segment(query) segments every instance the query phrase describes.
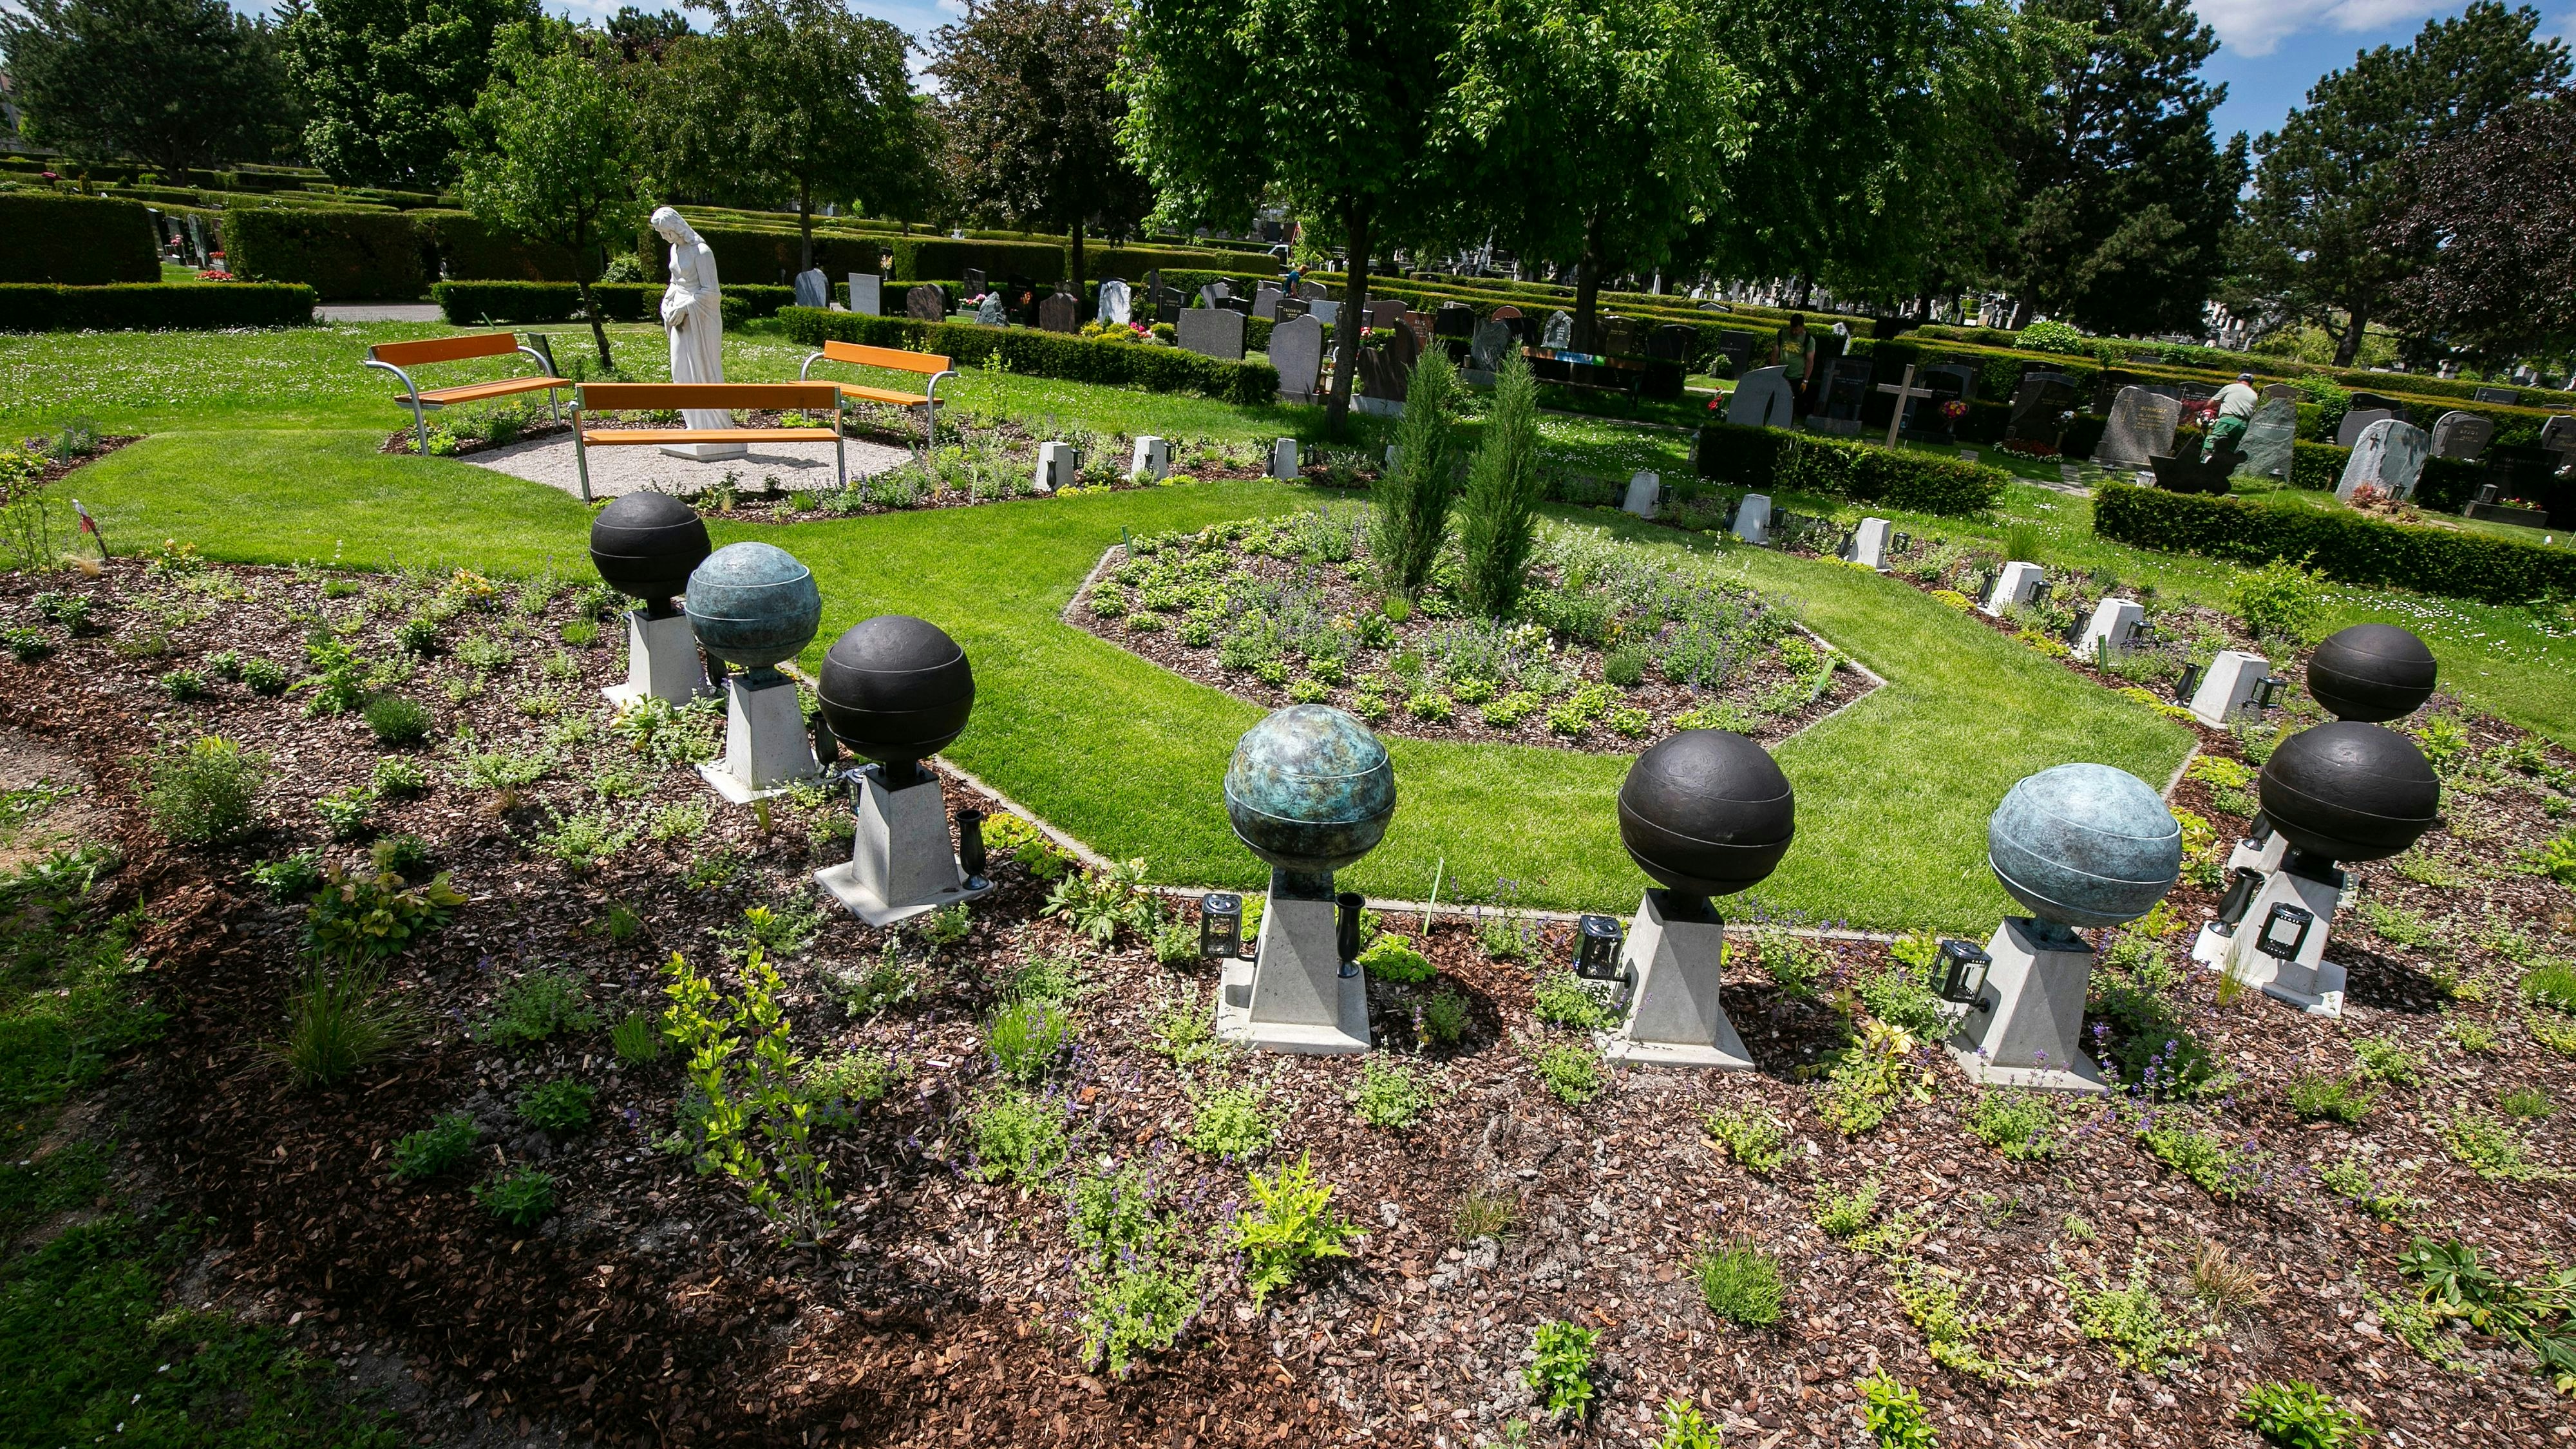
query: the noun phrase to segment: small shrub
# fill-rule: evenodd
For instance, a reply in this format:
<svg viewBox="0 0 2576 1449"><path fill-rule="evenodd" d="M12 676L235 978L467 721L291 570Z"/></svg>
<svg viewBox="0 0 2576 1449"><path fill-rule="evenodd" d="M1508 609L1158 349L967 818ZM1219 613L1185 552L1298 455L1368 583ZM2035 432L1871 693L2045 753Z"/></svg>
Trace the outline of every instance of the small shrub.
<svg viewBox="0 0 2576 1449"><path fill-rule="evenodd" d="M1412 1128L1433 1103L1432 1095L1409 1067L1385 1065L1373 1057L1364 1063L1361 1082L1352 1098L1358 1116L1370 1126L1399 1130Z"/></svg>
<svg viewBox="0 0 2576 1449"><path fill-rule="evenodd" d="M1595 1392L1591 1379L1598 1330L1583 1328L1559 1319L1539 1323L1533 1332L1534 1361L1524 1373L1525 1382L1536 1392L1547 1411L1580 1420L1587 1412Z"/></svg>
<svg viewBox="0 0 2576 1449"><path fill-rule="evenodd" d="M1422 1004L1421 1017L1423 1032L1432 1043L1445 1047L1456 1046L1464 1037L1469 1025L1469 1007L1466 998L1454 990L1444 988Z"/></svg>
<svg viewBox="0 0 2576 1449"><path fill-rule="evenodd" d="M1707 1112L1703 1125L1722 1153L1756 1176L1768 1177L1786 1161L1788 1134L1784 1125L1765 1111L1751 1107L1733 1113L1721 1108Z"/></svg>
<svg viewBox="0 0 2576 1449"><path fill-rule="evenodd" d="M498 1219L515 1227L531 1228L552 1214L557 1206L556 1178L530 1165L493 1178L472 1188L473 1197Z"/></svg>
<svg viewBox="0 0 2576 1449"><path fill-rule="evenodd" d="M338 843L362 839L371 828L369 817L373 802L372 793L352 788L315 799L314 808L323 821L330 838Z"/></svg>
<svg viewBox="0 0 2576 1449"><path fill-rule="evenodd" d="M2348 1125L2359 1123L2371 1110L2375 1099L2366 1075L2357 1074L2339 1078L2317 1075L2304 1076L2291 1086L2289 1100L2295 1115L2301 1120L2330 1120Z"/></svg>
<svg viewBox="0 0 2576 1449"><path fill-rule="evenodd" d="M1310 1264L1326 1258L1350 1256L1345 1243L1356 1230L1329 1207L1335 1188L1314 1178L1309 1156L1266 1180L1258 1172L1247 1174L1247 1186L1255 1205L1238 1212L1231 1243L1246 1255L1246 1286L1257 1309L1270 1294L1294 1281Z"/></svg>
<svg viewBox="0 0 2576 1449"><path fill-rule="evenodd" d="M1698 1278L1706 1305L1716 1318L1754 1328L1768 1328L1782 1317L1782 1291L1776 1258L1747 1241L1739 1240L1720 1247L1704 1248L1693 1261L1692 1270Z"/></svg>
<svg viewBox="0 0 2576 1449"><path fill-rule="evenodd" d="M2328 606L2321 576L2287 560L2277 559L2259 568L2239 572L2232 594L2233 609L2256 636L2303 644L2313 636Z"/></svg>
<svg viewBox="0 0 2576 1449"><path fill-rule="evenodd" d="M2013 1089L1984 1091L1969 1105L1968 1126L1977 1137L2009 1160L2028 1161L2052 1157L2057 1150L2059 1118L2056 1106L2041 1094Z"/></svg>
<svg viewBox="0 0 2576 1449"><path fill-rule="evenodd" d="M2179 1111L2153 1114L2139 1132L2139 1139L2152 1155L2220 1200L2231 1200L2242 1192L2257 1171L2248 1151L2230 1143L2216 1131L2202 1129Z"/></svg>
<svg viewBox="0 0 2576 1449"><path fill-rule="evenodd" d="M1010 1181L1021 1186L1039 1186L1067 1161L1069 1152L1063 1107L1015 1088L1003 1088L980 1097L968 1114L968 1127L978 1161L974 1173L986 1182Z"/></svg>
<svg viewBox="0 0 2576 1449"><path fill-rule="evenodd" d="M611 1046L619 1060L629 1065L643 1065L659 1060L665 1048L665 1041L654 1013L638 1009L630 1012L616 1023L611 1032Z"/></svg>
<svg viewBox="0 0 2576 1449"><path fill-rule="evenodd" d="M1668 1398L1663 1406L1660 1418L1663 1434L1654 1449L1723 1449L1721 1434L1717 1426L1709 1424L1693 1402L1679 1397Z"/></svg>
<svg viewBox="0 0 2576 1449"><path fill-rule="evenodd" d="M0 631L0 647L5 647L12 659L23 664L38 662L52 655L56 648L52 639L41 631L23 627L13 627Z"/></svg>
<svg viewBox="0 0 2576 1449"><path fill-rule="evenodd" d="M267 1051L285 1066L292 1084L301 1087L333 1085L401 1049L419 1034L421 1023L416 1011L386 990L380 973L369 967L342 965L316 968L289 1002L287 1034Z"/></svg>
<svg viewBox="0 0 2576 1449"><path fill-rule="evenodd" d="M1540 1081L1548 1092L1569 1107L1580 1107L1598 1096L1603 1086L1598 1059L1589 1048L1569 1043L1559 1043L1538 1052L1533 1064Z"/></svg>
<svg viewBox="0 0 2576 1449"><path fill-rule="evenodd" d="M265 759L222 737L202 737L154 762L144 802L158 829L172 841L197 844L220 844L246 835L255 824L254 798L265 777Z"/></svg>
<svg viewBox="0 0 2576 1449"><path fill-rule="evenodd" d="M2437 1135L2455 1158L2471 1167L2479 1176L2498 1181L2542 1182L2560 1180L2565 1174L2532 1161L2527 1143L2517 1131L2499 1119L2471 1110L2435 1124Z"/></svg>
<svg viewBox="0 0 2576 1449"><path fill-rule="evenodd" d="M2264 1440L2283 1449L2346 1449L2372 1435L2367 1424L2314 1385L2303 1381L2259 1384L2249 1391L2238 1417Z"/></svg>
<svg viewBox="0 0 2576 1449"><path fill-rule="evenodd" d="M2204 1332L2175 1325L2149 1281L2149 1266L2144 1258L2134 1259L2127 1283L2116 1286L2104 1279L2088 1287L2070 1273L2061 1278L2073 1304L2078 1325L2088 1338L2105 1343L2122 1366L2159 1376L2180 1365L2197 1344Z"/></svg>
<svg viewBox="0 0 2576 1449"><path fill-rule="evenodd" d="M531 1126L552 1133L568 1133L588 1126L593 1119L593 1106L597 1093L593 1086L566 1078L550 1081L523 1091L518 1098L516 1106L519 1117Z"/></svg>
<svg viewBox="0 0 2576 1449"><path fill-rule="evenodd" d="M372 794L381 799L401 799L425 793L430 784L427 766L420 760L403 757L386 757L378 760L371 774L368 788Z"/></svg>
<svg viewBox="0 0 2576 1449"><path fill-rule="evenodd" d="M364 707L363 719L377 741L388 748L402 748L415 745L429 737L435 721L427 707L415 699L398 694L385 694L375 698Z"/></svg>
<svg viewBox="0 0 2576 1449"><path fill-rule="evenodd" d="M310 895L323 881L323 869L319 852L309 849L254 867L248 874L250 879L264 889L272 900L283 901Z"/></svg>
<svg viewBox="0 0 2576 1449"><path fill-rule="evenodd" d="M282 665L264 658L247 658L241 664L241 679L246 688L256 696L274 697L284 694L289 684L287 672Z"/></svg>
<svg viewBox="0 0 2576 1449"><path fill-rule="evenodd" d="M2554 1103L2546 1090L2535 1086L2527 1086L2510 1091L2500 1096L2498 1104L2500 1111L2508 1117L2524 1120L2544 1120L2554 1114Z"/></svg>
<svg viewBox="0 0 2576 1449"><path fill-rule="evenodd" d="M584 978L573 970L539 969L518 977L502 989L492 1015L483 1022L477 1035L490 1044L513 1049L537 1045L562 1033L594 1030L598 1023L597 1014L584 1005L587 988Z"/></svg>
<svg viewBox="0 0 2576 1449"><path fill-rule="evenodd" d="M1861 1382L1865 1428L1873 1435L1881 1449L1933 1449L1938 1440L1915 1391L1901 1384L1881 1368Z"/></svg>
<svg viewBox="0 0 2576 1449"><path fill-rule="evenodd" d="M2355 1054L2365 1072L2379 1081L2395 1086L2408 1087L2419 1085L2425 1068L2423 1057L2406 1049L2403 1043L2392 1037L2381 1036L2364 1039L2354 1045Z"/></svg>
<svg viewBox="0 0 2576 1449"><path fill-rule="evenodd" d="M164 691L173 702L185 703L201 698L207 693L207 684L203 675L195 670L180 669L165 672L158 681Z"/></svg>
<svg viewBox="0 0 2576 1449"><path fill-rule="evenodd" d="M1881 1189L1877 1177L1871 1177L1847 1193L1838 1193L1828 1184L1819 1183L1815 1189L1811 1204L1811 1218L1828 1237L1838 1241L1848 1240L1859 1234L1876 1215Z"/></svg>
<svg viewBox="0 0 2576 1449"><path fill-rule="evenodd" d="M1225 1159L1247 1159L1267 1150L1275 1137L1276 1124L1262 1108L1259 1091L1249 1086L1216 1090L1197 1100L1191 1127L1184 1140L1192 1149Z"/></svg>
<svg viewBox="0 0 2576 1449"><path fill-rule="evenodd" d="M417 835L402 834L379 839L369 850L370 867L380 874L388 873L408 879L417 878L427 867L431 858L429 845Z"/></svg>
<svg viewBox="0 0 2576 1449"><path fill-rule="evenodd" d="M1044 1075L1064 1050L1073 1035L1074 1023L1070 1014L1049 1001L1024 1000L1008 1003L997 1009L987 1026L986 1044L1003 1076L1032 1083Z"/></svg>
<svg viewBox="0 0 2576 1449"><path fill-rule="evenodd" d="M1381 933L1358 955L1357 962L1374 979L1406 984L1418 984L1430 979L1436 973L1427 958L1414 948L1409 938L1391 933Z"/></svg>
<svg viewBox="0 0 2576 1449"><path fill-rule="evenodd" d="M1612 1024L1611 1013L1581 980L1570 971L1560 971L1544 976L1534 991L1534 1013L1540 1021L1584 1031L1602 1030Z"/></svg>
<svg viewBox="0 0 2576 1449"><path fill-rule="evenodd" d="M441 1116L429 1127L404 1135L394 1144L392 1173L399 1179L417 1181L444 1174L464 1164L472 1156L481 1132L469 1115L459 1112Z"/></svg>
<svg viewBox="0 0 2576 1449"><path fill-rule="evenodd" d="M2563 1013L2576 1014L2576 967L2562 961L2553 960L2537 965L2525 973L2520 983L2520 991L2529 1000Z"/></svg>

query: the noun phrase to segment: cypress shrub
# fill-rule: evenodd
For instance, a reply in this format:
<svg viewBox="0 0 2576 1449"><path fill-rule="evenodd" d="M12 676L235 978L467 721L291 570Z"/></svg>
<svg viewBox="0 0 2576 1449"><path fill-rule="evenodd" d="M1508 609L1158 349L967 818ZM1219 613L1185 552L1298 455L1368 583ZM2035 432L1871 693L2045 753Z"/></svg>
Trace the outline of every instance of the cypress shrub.
<svg viewBox="0 0 2576 1449"><path fill-rule="evenodd" d="M1449 510L1458 488L1453 418L1458 379L1444 348L1424 351L1412 372L1396 435L1397 459L1373 488L1376 511L1372 550L1386 591L1410 599L1428 577L1446 534Z"/></svg>
<svg viewBox="0 0 2576 1449"><path fill-rule="evenodd" d="M1477 453L1472 461L1461 509L1460 535L1465 564L1462 585L1467 605L1495 618L1507 617L1517 601L1527 569L1537 507L1546 486L1539 467L1539 438L1535 379L1524 358L1515 353L1507 357L1497 379Z"/></svg>

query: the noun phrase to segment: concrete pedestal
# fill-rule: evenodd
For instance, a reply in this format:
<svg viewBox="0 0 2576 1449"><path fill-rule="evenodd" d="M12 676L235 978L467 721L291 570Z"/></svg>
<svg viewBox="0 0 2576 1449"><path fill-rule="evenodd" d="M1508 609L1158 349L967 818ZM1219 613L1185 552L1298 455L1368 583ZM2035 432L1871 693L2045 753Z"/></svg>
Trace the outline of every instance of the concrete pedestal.
<svg viewBox="0 0 2576 1449"><path fill-rule="evenodd" d="M714 691L707 679L691 624L683 613L657 619L648 617L642 609L627 613L630 668L627 683L605 687L601 693L615 707L623 710L647 698L658 698L678 705Z"/></svg>
<svg viewBox="0 0 2576 1449"><path fill-rule="evenodd" d="M1036 494L1050 494L1058 488L1072 485L1078 481L1078 454L1071 444L1060 442L1044 442L1037 449L1032 488Z"/></svg>
<svg viewBox="0 0 2576 1449"><path fill-rule="evenodd" d="M1892 527L1888 519L1869 517L1862 520L1853 536L1851 547L1851 558L1853 562L1875 570L1885 570Z"/></svg>
<svg viewBox="0 0 2576 1449"><path fill-rule="evenodd" d="M2108 1090L2096 1064L2081 1051L2084 1006L2095 953L2080 937L2053 922L2013 916L2004 920L1986 948L1993 961L1978 1003L1968 1008L1947 1044L1953 1058L1970 1079L1985 1084L2098 1094Z"/></svg>
<svg viewBox="0 0 2576 1449"><path fill-rule="evenodd" d="M1292 438L1279 438L1272 444L1267 476L1275 480L1292 481L1300 477L1300 459L1297 441Z"/></svg>
<svg viewBox="0 0 2576 1449"><path fill-rule="evenodd" d="M1679 906L1670 891L1653 887L1645 892L1622 950L1622 964L1632 988L1623 1024L1598 1038L1603 1055L1609 1060L1638 1065L1752 1070L1754 1063L1721 1004L1723 919L1695 902Z"/></svg>
<svg viewBox="0 0 2576 1449"><path fill-rule="evenodd" d="M745 673L731 676L725 681L729 700L726 755L721 762L698 765L700 774L732 803L747 803L783 792L788 786L821 773L804 723L794 683L769 670L771 681L754 687Z"/></svg>
<svg viewBox="0 0 2576 1449"><path fill-rule="evenodd" d="M689 443L661 445L660 451L668 455L698 461L723 461L747 457L748 445L742 443Z"/></svg>
<svg viewBox="0 0 2576 1449"><path fill-rule="evenodd" d="M2043 567L2034 563L2016 561L2005 564L1987 600L1978 607L1991 617L2001 617L2009 608L2028 603L2046 576Z"/></svg>
<svg viewBox="0 0 2576 1449"><path fill-rule="evenodd" d="M989 893L990 883L964 874L953 851L942 789L936 776L923 773L915 783L891 790L885 785L883 766L871 765L853 777L856 826L852 860L814 872L816 881L869 926L884 926Z"/></svg>
<svg viewBox="0 0 2576 1449"><path fill-rule="evenodd" d="M1740 541L1757 546L1767 546L1771 520L1772 500L1768 495L1748 494L1739 503L1732 529L1733 533Z"/></svg>
<svg viewBox="0 0 2576 1449"><path fill-rule="evenodd" d="M2075 650L2076 658L2096 665L2125 658L2143 616L2142 605L2126 599L2105 598L2099 604L2088 622Z"/></svg>
<svg viewBox="0 0 2576 1449"><path fill-rule="evenodd" d="M2237 719L2259 713L2259 692L2270 671L2266 657L2245 651L2221 651L2203 673L2189 707L2194 716L2212 727L2223 728Z"/></svg>
<svg viewBox="0 0 2576 1449"><path fill-rule="evenodd" d="M1310 885L1292 884L1282 872L1274 871L1253 961L1227 961L1216 1005L1217 1038L1270 1050L1313 1055L1362 1055L1371 1049L1364 971L1340 959L1335 900L1327 880L1320 894Z"/></svg>
<svg viewBox="0 0 2576 1449"><path fill-rule="evenodd" d="M2341 871L2329 866L2313 867L2332 879L2319 879L2285 867L2271 871L2229 940L2224 969L2231 978L2310 1014L2339 1019L2346 987L2346 968L2323 958L2344 884ZM2306 911L2311 918L2303 941L2292 955L2278 958L2263 948L2264 928L2278 905Z"/></svg>

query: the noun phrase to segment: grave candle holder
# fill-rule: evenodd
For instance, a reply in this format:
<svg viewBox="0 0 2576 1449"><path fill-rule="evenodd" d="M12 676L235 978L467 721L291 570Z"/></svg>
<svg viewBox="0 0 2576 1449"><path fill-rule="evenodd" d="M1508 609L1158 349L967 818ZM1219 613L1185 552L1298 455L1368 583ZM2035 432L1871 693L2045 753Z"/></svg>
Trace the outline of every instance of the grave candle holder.
<svg viewBox="0 0 2576 1449"><path fill-rule="evenodd" d="M1201 916L1200 957L1207 960L1230 961L1240 958L1242 941L1243 903L1240 894L1211 892L1202 896L1199 903Z"/></svg>
<svg viewBox="0 0 2576 1449"><path fill-rule="evenodd" d="M794 684L774 667L797 654L811 639L820 621L821 601L811 571L786 552L766 543L742 542L714 551L688 576L685 606L688 620L707 654L745 671L727 678L728 708L727 751L721 763L701 764L698 771L728 800L743 804L765 799L819 773L819 764L804 724Z"/></svg>
<svg viewBox="0 0 2576 1449"><path fill-rule="evenodd" d="M713 692L699 654L699 643L688 619L672 607L672 598L684 590L694 570L710 556L711 546L703 521L680 500L658 493L635 493L616 498L594 519L589 538L590 557L604 582L637 599L643 607L627 612L630 671L626 684L604 687L602 694L620 710L652 697L676 704Z"/></svg>
<svg viewBox="0 0 2576 1449"><path fill-rule="evenodd" d="M1597 914L1583 914L1577 921L1577 953L1574 965L1575 974L1582 979L1617 982L1625 981L1625 972L1619 960L1620 948L1624 940L1624 931L1617 917Z"/></svg>
<svg viewBox="0 0 2576 1449"><path fill-rule="evenodd" d="M1939 943L1935 989L1940 998L1955 1004L1974 1007L1980 1003L1987 977L1994 963L1991 955L1970 942L1945 938Z"/></svg>
<svg viewBox="0 0 2576 1449"><path fill-rule="evenodd" d="M837 739L871 764L850 774L855 819L852 858L815 873L816 882L870 926L884 926L989 893L979 810L958 811L958 845L952 850L941 782L918 763L952 743L965 730L974 705L974 677L964 652L944 631L916 617L884 614L852 626L836 639L826 655L816 691L819 708Z"/></svg>

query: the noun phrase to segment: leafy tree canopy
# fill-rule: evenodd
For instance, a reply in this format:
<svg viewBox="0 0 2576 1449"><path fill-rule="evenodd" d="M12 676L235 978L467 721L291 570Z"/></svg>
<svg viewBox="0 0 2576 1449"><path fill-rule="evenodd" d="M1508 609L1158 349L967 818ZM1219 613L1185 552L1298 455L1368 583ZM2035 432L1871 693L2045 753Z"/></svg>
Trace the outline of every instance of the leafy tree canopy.
<svg viewBox="0 0 2576 1449"><path fill-rule="evenodd" d="M284 25L285 56L290 78L306 99L310 114L305 130L305 150L311 162L341 182L431 191L454 180L456 174L449 111L471 105L487 79L494 34L504 25L538 19L536 0L315 0Z"/></svg>
<svg viewBox="0 0 2576 1449"><path fill-rule="evenodd" d="M181 184L186 170L289 154L296 144L276 34L266 23L238 15L220 0L26 0L24 13L0 13L0 53L25 111L30 138L84 159L139 157Z"/></svg>
<svg viewBox="0 0 2576 1449"><path fill-rule="evenodd" d="M2430 148L2407 168L2406 187L2413 199L2392 227L2385 244L2395 254L2425 259L2395 290L2396 316L2410 331L2492 366L2537 356L2565 357L2576 350L2576 200L2563 185L2534 183L2557 176L2576 149L2576 98L2562 91L2546 99L2515 103Z"/></svg>

